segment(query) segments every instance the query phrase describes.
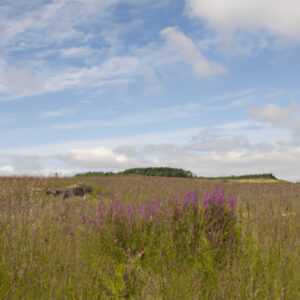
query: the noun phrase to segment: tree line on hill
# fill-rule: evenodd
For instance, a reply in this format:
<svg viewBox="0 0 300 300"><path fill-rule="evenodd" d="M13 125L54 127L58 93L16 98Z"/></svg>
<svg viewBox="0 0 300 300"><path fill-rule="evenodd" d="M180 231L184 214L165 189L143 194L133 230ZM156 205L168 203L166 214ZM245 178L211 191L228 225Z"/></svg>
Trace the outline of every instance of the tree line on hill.
<svg viewBox="0 0 300 300"><path fill-rule="evenodd" d="M190 171L179 168L161 167L147 167L145 168L135 168L127 169L123 171L114 173L115 172L103 172L101 171L97 172L93 172L79 173L74 176L77 177L102 177L107 176L130 175L154 176L167 177L173 177L188 178L215 179L229 180L250 179L271 179L276 180L277 178L271 173L258 174L254 174L235 176L235 175L220 177L205 177L199 176L199 177L195 175Z"/></svg>
<svg viewBox="0 0 300 300"><path fill-rule="evenodd" d="M279 180L271 173L265 173L261 174L252 174L242 175L236 176L236 175L216 177L204 177L200 176L197 178L208 179L218 179L235 180L252 179L266 179Z"/></svg>
<svg viewBox="0 0 300 300"><path fill-rule="evenodd" d="M192 172L177 168L161 167L156 168L152 167L147 167L149 168L135 168L127 169L123 171L115 173L113 172L89 172L76 174L75 177L91 177L121 175L136 175L151 176L172 177L190 178L195 177Z"/></svg>

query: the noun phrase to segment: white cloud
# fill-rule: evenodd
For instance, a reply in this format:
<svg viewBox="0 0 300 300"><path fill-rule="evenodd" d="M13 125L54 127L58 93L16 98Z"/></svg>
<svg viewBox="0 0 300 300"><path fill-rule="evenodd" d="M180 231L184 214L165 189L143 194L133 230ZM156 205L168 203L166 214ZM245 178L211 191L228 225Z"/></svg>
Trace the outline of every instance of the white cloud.
<svg viewBox="0 0 300 300"><path fill-rule="evenodd" d="M17 95L24 95L34 93L41 89L41 79L37 77L33 74L29 70L24 68L20 69L7 66L7 65L2 64L2 67L0 64L0 93L4 94Z"/></svg>
<svg viewBox="0 0 300 300"><path fill-rule="evenodd" d="M33 48L48 45L54 43L59 44L66 40L77 39L84 39L87 37L81 26L91 22L103 23L110 16L109 9L120 1L114 0L76 0L72 1L64 0L55 0L45 4L44 1L31 2L31 5L17 7L11 4L6 6L6 10L2 10L0 25L2 32L0 40L2 45L12 46L16 49Z"/></svg>
<svg viewBox="0 0 300 300"><path fill-rule="evenodd" d="M221 124L216 127L199 129L195 128L186 130L166 132L155 132L145 135L87 141L79 141L52 145L34 146L5 152L17 152L22 154L6 155L2 149L0 165L10 165L15 168L13 174L47 174L51 171L60 170L69 170L69 175L73 172L92 170L120 170L131 167L154 166L168 166L189 169L198 175L209 176L271 172L281 178L300 180L298 169L300 162L300 143L289 143L290 134L273 127L255 127L248 123L238 122L234 124ZM34 153L40 153L42 156L35 156ZM9 160L4 161L5 157Z"/></svg>
<svg viewBox="0 0 300 300"><path fill-rule="evenodd" d="M10 154L0 154L0 161L6 161L6 166L5 164L6 170L4 170L4 171L15 174L39 174L43 169L40 156L35 154L14 154L8 153Z"/></svg>
<svg viewBox="0 0 300 300"><path fill-rule="evenodd" d="M266 32L271 35L283 38L300 41L300 34L299 30L300 26L300 2L297 0L224 0L186 0L186 4L187 12L192 16L200 18L208 23L209 26L223 33L230 33L240 31L251 33Z"/></svg>
<svg viewBox="0 0 300 300"><path fill-rule="evenodd" d="M82 57L91 55L93 53L93 49L89 48L91 47L81 46L83 47L78 47L64 48L59 50L59 52L62 57L71 58Z"/></svg>
<svg viewBox="0 0 300 300"><path fill-rule="evenodd" d="M142 46L135 44L124 43L125 36L130 31L136 30L141 24L141 9L159 9L160 5L165 5L168 1L160 1L159 5L154 5L148 0L139 1L133 0L76 0L72 1L64 0L55 0L50 2L40 1L31 1L21 4L10 3L0 10L0 27L1 31L0 42L2 50L0 60L0 99L6 100L69 90L81 90L88 89L92 92L96 90L103 91L126 88L131 84L138 82L141 90L146 94L150 92L160 93L163 76L170 66L176 66L180 61L189 64L196 76L203 77L224 74L226 70L221 64L206 59L193 41L177 29L170 27L164 29L161 33L166 42L159 40L149 42ZM129 11L135 18L125 26L118 21L116 9L119 4L129 4Z"/></svg>
<svg viewBox="0 0 300 300"><path fill-rule="evenodd" d="M140 75L140 69L133 75L133 69L138 59L125 54L117 54L118 43L122 43L118 40L118 36L125 28L114 22L114 9L121 2L136 4L135 1L129 0L78 0L70 1L66 0L42 1L37 0L19 3L8 3L0 6L0 27L1 31L0 42L1 46L0 67L0 93L3 99L11 99L71 89L81 89L88 88L105 90L112 87L128 85L132 75L136 76ZM71 60L53 61L53 57L62 59L80 57L84 58L83 65L73 64ZM105 55L100 58L102 49L106 49Z"/></svg>
<svg viewBox="0 0 300 300"><path fill-rule="evenodd" d="M60 108L60 109L48 111L44 111L39 114L41 116L39 117L48 118L54 118L68 116L72 115L76 113L78 109L72 108Z"/></svg>
<svg viewBox="0 0 300 300"><path fill-rule="evenodd" d="M70 130L83 128L96 127L127 127L131 126L151 124L156 123L162 123L170 121L176 119L181 119L199 116L204 114L209 111L224 110L232 107L230 105L216 106L207 106L203 105L198 102L191 102L185 104L162 107L154 109L150 109L139 112L139 114L134 116L130 115L111 118L105 118L94 120L90 119L86 120L80 120L73 122L68 122L60 124L55 124L53 128L63 130ZM55 111L48 113L56 115Z"/></svg>
<svg viewBox="0 0 300 300"><path fill-rule="evenodd" d="M280 178L285 178L291 180L299 180L300 148L291 148L289 149L273 149L270 151L263 150L259 152L248 151L247 153L232 150L225 153L219 154L212 153L205 155L198 155L187 152L180 151L170 154L164 161L164 163L176 167L183 167L191 170L197 174L205 176L218 176L260 173L273 173Z"/></svg>
<svg viewBox="0 0 300 300"><path fill-rule="evenodd" d="M172 27L168 27L161 31L161 34L166 40L173 52L178 55L179 58L187 63L192 67L193 71L197 76L202 77L217 75L221 75L226 73L225 67L218 63L213 61L207 60L202 54L192 39L188 37L183 33L177 29Z"/></svg>
<svg viewBox="0 0 300 300"><path fill-rule="evenodd" d="M186 145L185 150L192 151L208 152L225 153L228 151L236 150L243 151L250 147L250 143L245 136L237 135L232 135L224 134L220 129L212 127L208 127L200 131L200 133L192 137L191 141Z"/></svg>
<svg viewBox="0 0 300 300"><path fill-rule="evenodd" d="M97 148L75 149L70 150L67 154L59 156L57 157L64 161L73 165L82 167L87 168L94 168L92 169L99 168L101 169L106 168L122 168L128 164L128 158L123 154L114 153L113 151L107 148L103 147L99 147Z"/></svg>
<svg viewBox="0 0 300 300"><path fill-rule="evenodd" d="M15 170L13 166L9 165L3 165L5 166L1 166L0 169L0 175L8 175L12 174Z"/></svg>
<svg viewBox="0 0 300 300"><path fill-rule="evenodd" d="M99 65L83 68L68 66L60 66L45 64L36 67L32 65L27 68L21 68L17 69L9 67L7 63L0 65L0 93L11 96L11 98L18 98L52 92L56 92L71 89L75 90L89 88L103 90L119 86L127 86L130 82L135 80L137 76L142 74L139 58L127 56L119 56L110 58ZM3 95L3 100L8 98Z"/></svg>
<svg viewBox="0 0 300 300"><path fill-rule="evenodd" d="M290 105L285 107L274 104L269 104L265 106L249 109L248 112L251 116L262 122L266 122L272 124L273 126L291 129L296 132L300 134L300 106L295 103L291 103Z"/></svg>

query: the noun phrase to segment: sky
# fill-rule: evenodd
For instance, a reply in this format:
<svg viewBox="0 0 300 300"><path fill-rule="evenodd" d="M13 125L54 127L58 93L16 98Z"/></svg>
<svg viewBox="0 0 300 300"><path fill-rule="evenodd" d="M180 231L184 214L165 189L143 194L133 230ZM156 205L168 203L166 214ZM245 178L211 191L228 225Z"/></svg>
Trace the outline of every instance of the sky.
<svg viewBox="0 0 300 300"><path fill-rule="evenodd" d="M279 178L296 181L300 179L300 3L296 0L178 0L27 0L19 1L1 0L0 8L0 175L50 175L56 172L63 176L86 171L117 171L132 167L163 166L183 168L202 176L220 176L256 173L273 173Z"/></svg>

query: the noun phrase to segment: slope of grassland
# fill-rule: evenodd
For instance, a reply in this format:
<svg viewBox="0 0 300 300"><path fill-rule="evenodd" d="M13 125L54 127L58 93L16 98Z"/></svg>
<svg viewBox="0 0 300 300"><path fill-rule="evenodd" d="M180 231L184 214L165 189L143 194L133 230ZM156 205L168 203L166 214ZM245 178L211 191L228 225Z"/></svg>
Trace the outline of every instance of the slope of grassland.
<svg viewBox="0 0 300 300"><path fill-rule="evenodd" d="M259 178L255 179L255 178L253 179L229 179L228 181L232 182L247 183L279 183L284 181L277 179Z"/></svg>
<svg viewBox="0 0 300 300"><path fill-rule="evenodd" d="M0 299L291 299L300 299L300 185L281 182L276 184L262 183L241 183L193 179L128 176L66 179L0 178ZM50 186L69 186L76 183L88 184L96 191L87 198L75 197L65 199L46 195L45 190Z"/></svg>

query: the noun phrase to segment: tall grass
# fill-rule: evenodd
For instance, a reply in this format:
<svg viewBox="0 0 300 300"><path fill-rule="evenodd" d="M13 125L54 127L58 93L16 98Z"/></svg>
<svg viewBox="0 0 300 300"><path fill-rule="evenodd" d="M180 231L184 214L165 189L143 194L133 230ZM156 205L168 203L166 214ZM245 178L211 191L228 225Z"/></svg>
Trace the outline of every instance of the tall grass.
<svg viewBox="0 0 300 300"><path fill-rule="evenodd" d="M300 219L300 186L296 184L280 183L273 184L227 183L190 179L130 177L106 177L98 178L63 179L0 178L0 299L300 299L300 245L299 241ZM44 193L48 186L66 186L79 181L92 185L97 192L85 200L79 197L65 199L48 196Z"/></svg>

